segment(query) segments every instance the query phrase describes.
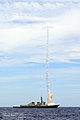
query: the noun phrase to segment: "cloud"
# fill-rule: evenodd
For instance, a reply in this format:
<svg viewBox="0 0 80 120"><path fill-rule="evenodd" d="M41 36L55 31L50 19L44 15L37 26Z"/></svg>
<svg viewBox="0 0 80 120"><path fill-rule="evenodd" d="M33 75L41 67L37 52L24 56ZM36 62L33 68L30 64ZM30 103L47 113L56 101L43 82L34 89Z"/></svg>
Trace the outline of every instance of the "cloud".
<svg viewBox="0 0 80 120"><path fill-rule="evenodd" d="M36 62L41 63L45 61L46 39L46 29L43 29L46 23L49 22L51 27L54 27L49 30L49 53L50 61L77 63L78 65L80 62L76 62L80 59L80 48L79 44L80 34L79 35L80 27L80 7L79 9L80 4L79 1L62 1L58 0L53 2L54 1L35 1L31 2L24 0L26 1L18 1L14 0L13 2L9 1L2 3L0 2L0 44L1 58L0 56L1 63L1 67L5 62L5 65L11 64L15 64L27 62Z"/></svg>
<svg viewBox="0 0 80 120"><path fill-rule="evenodd" d="M54 17L58 15L63 14L66 10L71 8L78 7L80 6L80 3L71 2L67 2L67 3L63 1L63 2L58 1L54 1L52 4L50 1L46 2L39 3L38 1L28 2L22 1L24 2L20 1L15 1L11 2L7 1L8 2L0 3L0 18L1 18L0 20L1 24L4 23L9 23L7 22L15 24L16 23L20 23L21 21L21 25L23 21L24 22L26 23L30 21L34 22L45 21L45 22L51 19L51 17Z"/></svg>

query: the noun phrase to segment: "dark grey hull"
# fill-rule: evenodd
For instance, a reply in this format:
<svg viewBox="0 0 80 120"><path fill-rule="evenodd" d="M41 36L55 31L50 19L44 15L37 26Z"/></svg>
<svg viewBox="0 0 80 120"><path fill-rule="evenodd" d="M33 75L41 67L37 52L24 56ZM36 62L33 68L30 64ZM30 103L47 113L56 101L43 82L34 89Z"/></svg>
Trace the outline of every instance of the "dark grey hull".
<svg viewBox="0 0 80 120"><path fill-rule="evenodd" d="M54 105L48 106L46 105L44 106L40 105L42 106L38 106L34 105L36 106L30 106L22 105L20 106L13 106L13 108L56 108L60 105Z"/></svg>

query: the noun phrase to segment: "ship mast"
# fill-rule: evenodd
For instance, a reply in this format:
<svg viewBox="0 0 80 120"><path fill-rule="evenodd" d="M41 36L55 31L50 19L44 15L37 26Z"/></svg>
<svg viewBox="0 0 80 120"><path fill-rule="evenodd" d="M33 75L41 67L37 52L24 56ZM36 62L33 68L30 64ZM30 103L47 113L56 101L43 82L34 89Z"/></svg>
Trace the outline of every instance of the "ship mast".
<svg viewBox="0 0 80 120"><path fill-rule="evenodd" d="M49 52L48 48L49 34L49 28L50 28L47 24L46 30L47 28L47 34L46 47L46 74L47 88L47 103L49 106L52 102L52 94L50 89L50 85L49 74L49 69L48 65L49 61L49 57L48 52L49 54L48 50Z"/></svg>

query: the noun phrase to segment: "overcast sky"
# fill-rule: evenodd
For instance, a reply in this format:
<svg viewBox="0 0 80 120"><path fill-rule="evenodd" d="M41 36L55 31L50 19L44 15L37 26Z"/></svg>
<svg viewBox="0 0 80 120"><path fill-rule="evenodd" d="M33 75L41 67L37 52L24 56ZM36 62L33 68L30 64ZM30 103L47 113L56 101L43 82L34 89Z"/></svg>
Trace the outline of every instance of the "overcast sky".
<svg viewBox="0 0 80 120"><path fill-rule="evenodd" d="M47 23L50 28L49 29L49 78L51 82L51 87L53 94L54 98L53 101L62 105L60 106L80 106L80 96L79 98L80 90L80 1L78 0L23 0L0 0L0 98L1 98L0 102L0 106L10 106L22 104L25 104L31 101L39 101L39 97L42 95L46 102L46 89L45 64L46 54L45 56L46 50L46 40L47 34L46 25Z"/></svg>

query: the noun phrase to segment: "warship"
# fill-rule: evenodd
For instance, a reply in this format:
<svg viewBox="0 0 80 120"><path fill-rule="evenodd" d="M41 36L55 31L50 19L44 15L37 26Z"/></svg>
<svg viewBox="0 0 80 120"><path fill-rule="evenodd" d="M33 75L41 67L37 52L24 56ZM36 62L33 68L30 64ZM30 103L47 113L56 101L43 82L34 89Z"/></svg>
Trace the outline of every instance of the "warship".
<svg viewBox="0 0 80 120"><path fill-rule="evenodd" d="M56 108L60 105L58 104L56 104L52 102L53 95L52 94L50 87L50 82L48 72L48 61L49 63L48 56L48 47L49 33L49 28L47 25L46 29L47 27L47 34L46 47L46 75L47 89L47 102L44 102L42 97L41 96L41 101L39 102L32 102L28 104L24 105L17 106L13 106L13 108Z"/></svg>
<svg viewBox="0 0 80 120"><path fill-rule="evenodd" d="M12 107L15 108L56 108L60 105L58 104L52 103L48 103L48 105L45 101L44 103L42 96L41 98L41 101L36 103L34 102L32 102L26 105L14 106Z"/></svg>

